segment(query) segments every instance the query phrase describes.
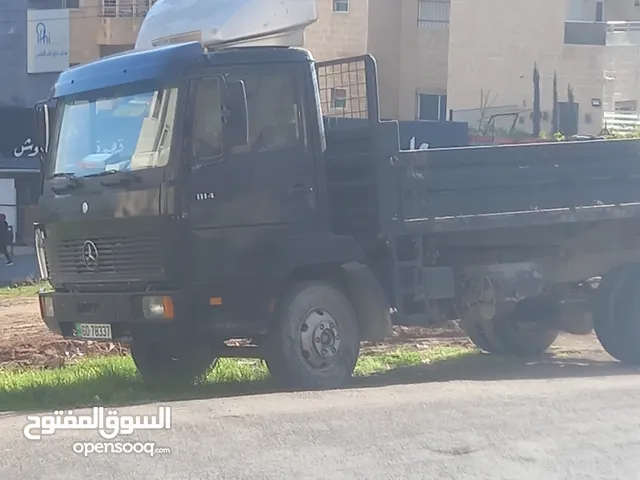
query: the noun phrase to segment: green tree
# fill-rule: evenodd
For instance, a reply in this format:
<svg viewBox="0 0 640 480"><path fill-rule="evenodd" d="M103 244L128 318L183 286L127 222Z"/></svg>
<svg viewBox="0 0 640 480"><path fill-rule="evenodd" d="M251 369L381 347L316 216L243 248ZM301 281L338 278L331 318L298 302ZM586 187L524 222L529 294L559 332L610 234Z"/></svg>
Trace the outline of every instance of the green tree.
<svg viewBox="0 0 640 480"><path fill-rule="evenodd" d="M568 83L567 92L568 110L571 116L571 130L573 134L578 134L578 117L577 110L575 102L573 87Z"/></svg>
<svg viewBox="0 0 640 480"><path fill-rule="evenodd" d="M540 74L536 63L534 63L533 74L533 113L532 111L533 119L533 136L537 138L540 136L541 128L541 118L542 116L540 108Z"/></svg>
<svg viewBox="0 0 640 480"><path fill-rule="evenodd" d="M552 134L556 135L555 134L559 132L559 120L558 101L557 78L557 74L558 73L554 72L553 85L553 95L552 118Z"/></svg>

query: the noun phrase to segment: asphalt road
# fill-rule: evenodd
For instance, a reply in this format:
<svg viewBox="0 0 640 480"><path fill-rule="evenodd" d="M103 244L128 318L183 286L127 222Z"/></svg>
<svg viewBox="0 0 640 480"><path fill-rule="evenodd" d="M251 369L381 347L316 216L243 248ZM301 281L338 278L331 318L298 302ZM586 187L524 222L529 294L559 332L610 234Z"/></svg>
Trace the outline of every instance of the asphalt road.
<svg viewBox="0 0 640 480"><path fill-rule="evenodd" d="M502 379L498 381L459 380L306 393L281 393L176 402L172 404L172 430L137 433L114 440L150 442L172 449L169 454L94 454L86 458L72 452L74 442L101 441L98 433L62 432L35 442L24 439L21 432L26 422L24 414L3 414L0 418L0 479L121 479L345 479L546 479L640 479L640 371L609 367L597 373L587 368L583 377L547 379ZM158 405L123 407L119 413L134 414L155 413Z"/></svg>

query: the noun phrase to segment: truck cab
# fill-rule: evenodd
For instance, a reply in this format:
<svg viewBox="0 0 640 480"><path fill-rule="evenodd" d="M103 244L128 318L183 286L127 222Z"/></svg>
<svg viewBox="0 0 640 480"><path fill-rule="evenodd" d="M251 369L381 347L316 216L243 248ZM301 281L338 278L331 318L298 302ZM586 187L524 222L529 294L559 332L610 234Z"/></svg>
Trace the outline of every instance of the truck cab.
<svg viewBox="0 0 640 480"><path fill-rule="evenodd" d="M354 368L361 339L382 339L390 333L389 306L384 293L365 263L365 252L354 237L333 232L324 177L326 144L316 65L309 51L258 39L258 44L207 49L197 40L122 53L62 72L49 99L41 108L45 149L39 223L36 227L38 254L43 277L48 278L55 291L40 294L42 315L49 328L67 338L129 342L141 375L153 385L174 381L193 382L223 354L267 357L272 373L283 381L308 386L334 386L343 383ZM240 336L252 339L246 350L230 352L223 341ZM293 328L298 330L298 346L284 349ZM372 313L363 325L358 318L366 311ZM295 24L305 26L309 19L301 18Z"/></svg>

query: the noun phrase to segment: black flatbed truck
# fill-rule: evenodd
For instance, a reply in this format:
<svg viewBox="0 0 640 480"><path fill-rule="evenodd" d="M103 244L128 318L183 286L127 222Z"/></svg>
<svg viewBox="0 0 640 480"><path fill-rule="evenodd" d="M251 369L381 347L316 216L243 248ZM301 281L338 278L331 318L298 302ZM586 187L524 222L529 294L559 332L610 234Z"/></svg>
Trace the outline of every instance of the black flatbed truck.
<svg viewBox="0 0 640 480"><path fill-rule="evenodd" d="M326 388L342 386L352 374L362 340L384 341L394 323L427 325L456 318L478 347L497 354L534 355L548 348L561 330L584 334L594 327L606 351L624 362L640 362L636 307L632 302L639 277L640 187L640 142L633 140L569 142L508 146L399 151L397 122L379 121L376 64L370 55L316 64L307 51L295 48L243 47L207 52L195 42L112 56L62 73L48 102L38 105L43 156L43 186L35 241L43 277L48 277L55 291L39 295L42 316L48 327L66 338L130 342L134 361L147 383L193 383L221 356L264 357L271 373L279 382L305 388ZM335 109L331 89L339 87L353 93L347 104ZM105 153L94 145L111 141L112 130L129 138ZM117 114L121 102L127 112L146 104L137 117ZM249 346L230 347L229 338L251 338Z"/></svg>

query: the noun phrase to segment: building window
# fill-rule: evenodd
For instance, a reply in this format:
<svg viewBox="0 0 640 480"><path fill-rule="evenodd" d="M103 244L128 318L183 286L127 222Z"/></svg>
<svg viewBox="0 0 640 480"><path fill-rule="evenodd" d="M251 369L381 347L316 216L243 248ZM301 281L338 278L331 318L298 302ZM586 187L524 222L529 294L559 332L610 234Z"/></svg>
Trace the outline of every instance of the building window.
<svg viewBox="0 0 640 480"><path fill-rule="evenodd" d="M343 109L347 107L347 93L346 89L342 88L331 88L331 104L333 108Z"/></svg>
<svg viewBox="0 0 640 480"><path fill-rule="evenodd" d="M333 12L342 12L346 13L349 12L349 0L333 0Z"/></svg>
<svg viewBox="0 0 640 480"><path fill-rule="evenodd" d="M434 121L446 121L447 103L447 96L438 94L417 94L417 108L418 112L417 116L419 120Z"/></svg>
<svg viewBox="0 0 640 480"><path fill-rule="evenodd" d="M637 101L635 100L628 100L626 101L616 101L614 107L615 111L620 112L636 112L637 110Z"/></svg>
<svg viewBox="0 0 640 480"><path fill-rule="evenodd" d="M597 2L596 3L596 11L595 18L596 22L603 22L604 20L604 3L603 1L599 1Z"/></svg>
<svg viewBox="0 0 640 480"><path fill-rule="evenodd" d="M450 19L450 0L418 0L418 26L425 28L444 28L448 27Z"/></svg>

